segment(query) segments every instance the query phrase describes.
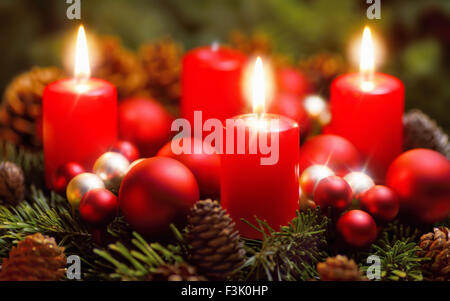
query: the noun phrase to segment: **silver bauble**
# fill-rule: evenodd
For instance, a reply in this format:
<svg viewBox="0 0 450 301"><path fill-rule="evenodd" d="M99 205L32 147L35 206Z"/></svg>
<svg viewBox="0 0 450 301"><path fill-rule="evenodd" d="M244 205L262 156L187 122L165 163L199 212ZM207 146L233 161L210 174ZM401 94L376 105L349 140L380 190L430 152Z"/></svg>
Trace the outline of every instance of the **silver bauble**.
<svg viewBox="0 0 450 301"><path fill-rule="evenodd" d="M82 198L84 194L93 189L100 188L105 188L103 181L96 175L91 173L81 173L73 178L69 183L66 190L66 194L67 198L73 209L77 209Z"/></svg>
<svg viewBox="0 0 450 301"><path fill-rule="evenodd" d="M349 184L352 189L353 197L355 199L359 199L364 192L365 192L375 185L374 181L368 175L363 172L352 172L344 176L344 180Z"/></svg>
<svg viewBox="0 0 450 301"><path fill-rule="evenodd" d="M94 173L102 179L107 189L113 192L117 192L120 186L122 180L128 170L129 162L122 154L114 152L107 152L98 158L95 163L93 169Z"/></svg>

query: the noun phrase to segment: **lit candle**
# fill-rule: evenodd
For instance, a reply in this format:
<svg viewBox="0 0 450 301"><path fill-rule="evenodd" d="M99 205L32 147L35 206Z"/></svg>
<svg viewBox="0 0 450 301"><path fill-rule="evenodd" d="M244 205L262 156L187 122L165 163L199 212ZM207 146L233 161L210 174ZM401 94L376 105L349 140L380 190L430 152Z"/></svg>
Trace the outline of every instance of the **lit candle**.
<svg viewBox="0 0 450 301"><path fill-rule="evenodd" d="M242 236L250 238L261 238L261 234L242 221L244 219L256 225L255 216L261 220L267 221L269 225L275 229L290 222L295 215L298 208L299 190L299 128L296 122L286 117L278 115L265 113L265 89L262 62L259 58L256 63L252 82L253 108L253 114L240 115L226 121L224 154L221 155L221 204L229 213L235 222ZM271 153L264 151L260 141L268 141L271 146ZM239 131L245 135L240 136ZM265 161L270 156L271 160Z"/></svg>
<svg viewBox="0 0 450 301"><path fill-rule="evenodd" d="M327 133L333 133L345 137L354 144L366 161L366 169L378 183L384 182L384 176L390 164L402 151L403 131L402 118L404 111L404 86L400 80L387 74L375 73L374 50L370 29L365 27L361 45L360 72L340 76L331 84L331 97L330 101L332 121Z"/></svg>
<svg viewBox="0 0 450 301"><path fill-rule="evenodd" d="M247 60L246 56L240 52L226 47L221 47L216 43L211 46L198 48L190 51L184 56L182 66L182 75L181 79L182 85L181 110L182 116L193 123L194 111L202 111L203 120L212 118L216 118L222 121L244 112L245 104L244 98L242 94L241 79L242 73Z"/></svg>
<svg viewBox="0 0 450 301"><path fill-rule="evenodd" d="M84 30L81 25L78 32L75 61L75 78L64 79L53 83L46 87L43 96L43 118L45 174L47 186L51 187L51 179L53 174L58 167L68 162L77 162L90 171L96 159L110 147L117 140L117 96L116 89L112 84L100 79L90 78L90 69L87 44Z"/></svg>

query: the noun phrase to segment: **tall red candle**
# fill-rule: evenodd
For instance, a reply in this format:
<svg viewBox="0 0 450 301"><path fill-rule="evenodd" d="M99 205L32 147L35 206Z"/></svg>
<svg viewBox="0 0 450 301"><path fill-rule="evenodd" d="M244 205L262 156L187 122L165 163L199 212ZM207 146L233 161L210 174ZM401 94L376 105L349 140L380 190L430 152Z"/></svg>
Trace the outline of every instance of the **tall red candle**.
<svg viewBox="0 0 450 301"><path fill-rule="evenodd" d="M330 103L332 118L329 132L345 137L355 145L365 159L367 170L377 183L384 182L385 173L391 162L402 152L403 140L403 129L402 118L404 111L404 86L400 80L387 74L373 73L374 68L373 59L373 45L371 45L370 32L367 27L364 33L361 51L361 72L343 75L337 78L331 85L331 96Z"/></svg>
<svg viewBox="0 0 450 301"><path fill-rule="evenodd" d="M110 147L117 140L117 96L115 87L106 81L99 79L89 78L89 64L87 54L87 47L83 28L80 27L77 49L77 54L75 72L75 78L60 80L49 85L45 88L43 96L43 117L45 176L47 185L51 188L51 179L55 171L59 166L72 161L80 163L87 171L91 169L96 159Z"/></svg>
<svg viewBox="0 0 450 301"><path fill-rule="evenodd" d="M181 112L182 116L192 122L193 121L194 111L202 111L204 120L212 118L216 118L222 121L237 115L243 113L246 104L243 96L241 84L242 82L242 74L247 58L243 53L229 48L214 45L210 47L203 47L192 50L184 56L182 64L182 76L181 81L182 85Z"/></svg>
<svg viewBox="0 0 450 301"><path fill-rule="evenodd" d="M226 125L224 154L221 155L221 204L229 213L235 222L242 236L250 238L261 238L261 234L240 219L244 219L256 225L255 215L258 219L267 221L269 225L275 229L287 224L294 218L298 208L299 190L299 128L296 122L284 116L263 113L262 107L254 106L254 114L239 115L233 118L234 125ZM269 164L263 163L262 158L270 157L262 151L260 141L264 135L268 139L270 146L278 145L272 151L278 151L277 162L273 161ZM236 125L236 121L241 121L245 131L245 151L239 153L238 149L239 139L238 131L242 130ZM276 122L276 127L268 125L274 121ZM258 150L252 154L251 149ZM234 133L230 139L230 133ZM234 141L231 145L229 140Z"/></svg>

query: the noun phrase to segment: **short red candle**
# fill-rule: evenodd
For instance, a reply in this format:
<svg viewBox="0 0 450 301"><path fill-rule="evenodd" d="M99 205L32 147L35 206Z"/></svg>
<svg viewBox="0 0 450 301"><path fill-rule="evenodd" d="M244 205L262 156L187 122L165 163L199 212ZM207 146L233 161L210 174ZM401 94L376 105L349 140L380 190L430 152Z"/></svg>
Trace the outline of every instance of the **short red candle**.
<svg viewBox="0 0 450 301"><path fill-rule="evenodd" d="M287 225L294 217L298 208L299 190L299 128L296 122L286 117L273 114L264 114L260 116L253 114L239 115L233 119L242 119L246 126L246 149L245 154L236 154L236 148L234 154L224 153L221 157L221 203L236 223L237 228L242 236L250 238L261 238L260 234L240 219L244 219L257 226L255 216L261 220L266 220L271 227L278 230L281 225ZM278 162L273 165L261 165L260 159L267 156L260 153L250 154L248 150L251 144L258 142L250 139L252 133L259 138L262 131L266 130L252 124L256 118L262 118L266 121L277 119L280 126L276 129L268 129L278 131L279 136L279 153ZM234 138L234 146L238 145L236 132Z"/></svg>
<svg viewBox="0 0 450 301"><path fill-rule="evenodd" d="M212 118L216 118L222 121L237 115L243 113L246 104L244 100L243 93L241 85L242 81L242 74L247 58L244 53L228 48L215 45L210 47L203 47L192 50L184 56L182 66L182 76L181 80L182 84L181 111L182 116L188 120L193 124L194 111L202 111L204 120Z"/></svg>
<svg viewBox="0 0 450 301"><path fill-rule="evenodd" d="M75 64L75 78L61 80L48 85L45 89L43 95L43 131L45 174L47 186L52 189L51 179L57 168L69 162L76 162L80 164L87 170L91 170L96 159L111 147L117 139L118 124L117 117L117 94L116 89L112 84L100 79L89 78L90 71L87 45L83 26L79 27Z"/></svg>
<svg viewBox="0 0 450 301"><path fill-rule="evenodd" d="M362 72L339 76L331 85L330 105L332 117L331 125L327 132L339 135L351 141L360 152L366 162L365 169L377 183L383 183L386 171L392 161L402 152L403 140L403 126L402 121L404 110L404 86L400 80L390 75L379 73L373 73L373 60L368 62L362 62ZM368 33L368 39L370 39L370 31L365 29ZM365 49L363 45L362 51Z"/></svg>

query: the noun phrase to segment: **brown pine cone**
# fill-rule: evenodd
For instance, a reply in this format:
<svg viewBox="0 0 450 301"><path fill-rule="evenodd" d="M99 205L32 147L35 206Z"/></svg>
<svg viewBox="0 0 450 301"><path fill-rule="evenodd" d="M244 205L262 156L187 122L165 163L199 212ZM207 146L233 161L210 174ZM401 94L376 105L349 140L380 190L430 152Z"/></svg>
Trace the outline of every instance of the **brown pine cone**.
<svg viewBox="0 0 450 301"><path fill-rule="evenodd" d="M188 264L184 263L176 263L174 264L167 264L159 266L153 273L148 276L146 280L151 281L208 281L205 277L197 274L196 268Z"/></svg>
<svg viewBox="0 0 450 301"><path fill-rule="evenodd" d="M144 71L142 68L136 55L124 48L119 39L109 36L102 37L97 37L98 51L98 61L93 67L93 75L106 80L114 84L117 88L119 99L121 99L137 95L143 88L147 79Z"/></svg>
<svg viewBox="0 0 450 301"><path fill-rule="evenodd" d="M42 145L42 133L37 131L36 124L40 122L42 97L44 89L48 84L64 77L63 71L55 67L50 67L46 68L34 68L16 77L9 85L6 89L0 109L0 139L10 141L17 145L22 145L32 149L39 149Z"/></svg>
<svg viewBox="0 0 450 301"><path fill-rule="evenodd" d="M227 213L218 202L207 199L196 203L188 216L188 233L186 239L191 247L190 256L190 260L198 269L201 273L214 280L224 279L232 274L232 272L242 265L245 253L238 231L234 229L235 224Z"/></svg>
<svg viewBox="0 0 450 301"><path fill-rule="evenodd" d="M410 111L404 115L403 121L404 127L404 149L407 150L417 148L428 148L440 152L450 160L450 144L448 135L444 133L442 129L437 125L435 121L419 110L415 109Z"/></svg>
<svg viewBox="0 0 450 301"><path fill-rule="evenodd" d="M325 262L317 263L317 270L322 281L363 281L364 279L361 274L361 273L353 259L349 260L346 256L338 255L335 257L328 257Z"/></svg>
<svg viewBox="0 0 450 301"><path fill-rule="evenodd" d="M143 44L140 48L139 53L139 58L145 72L147 79L144 89L153 97L158 100L171 104L177 103L180 97L181 89L180 84L181 61L183 53L181 46L171 39L169 38L164 38L156 42Z"/></svg>
<svg viewBox="0 0 450 301"><path fill-rule="evenodd" d="M64 254L64 248L58 246L53 238L37 233L28 236L23 240L19 242L17 246L12 248L9 254L9 259L3 259L2 268L0 272L0 281L56 281L62 279L65 273L66 258Z"/></svg>
<svg viewBox="0 0 450 301"><path fill-rule="evenodd" d="M426 269L430 272L432 279L438 281L450 281L450 232L449 228L445 227L440 227L438 228L434 228L434 232L428 233L420 237L420 245L419 245L422 250L418 252L418 255L430 259L430 261L428 261L424 264Z"/></svg>
<svg viewBox="0 0 450 301"><path fill-rule="evenodd" d="M7 161L2 161L0 164L0 203L6 205L16 205L24 199L25 193L25 181L23 172L21 168L17 165L11 162Z"/></svg>

